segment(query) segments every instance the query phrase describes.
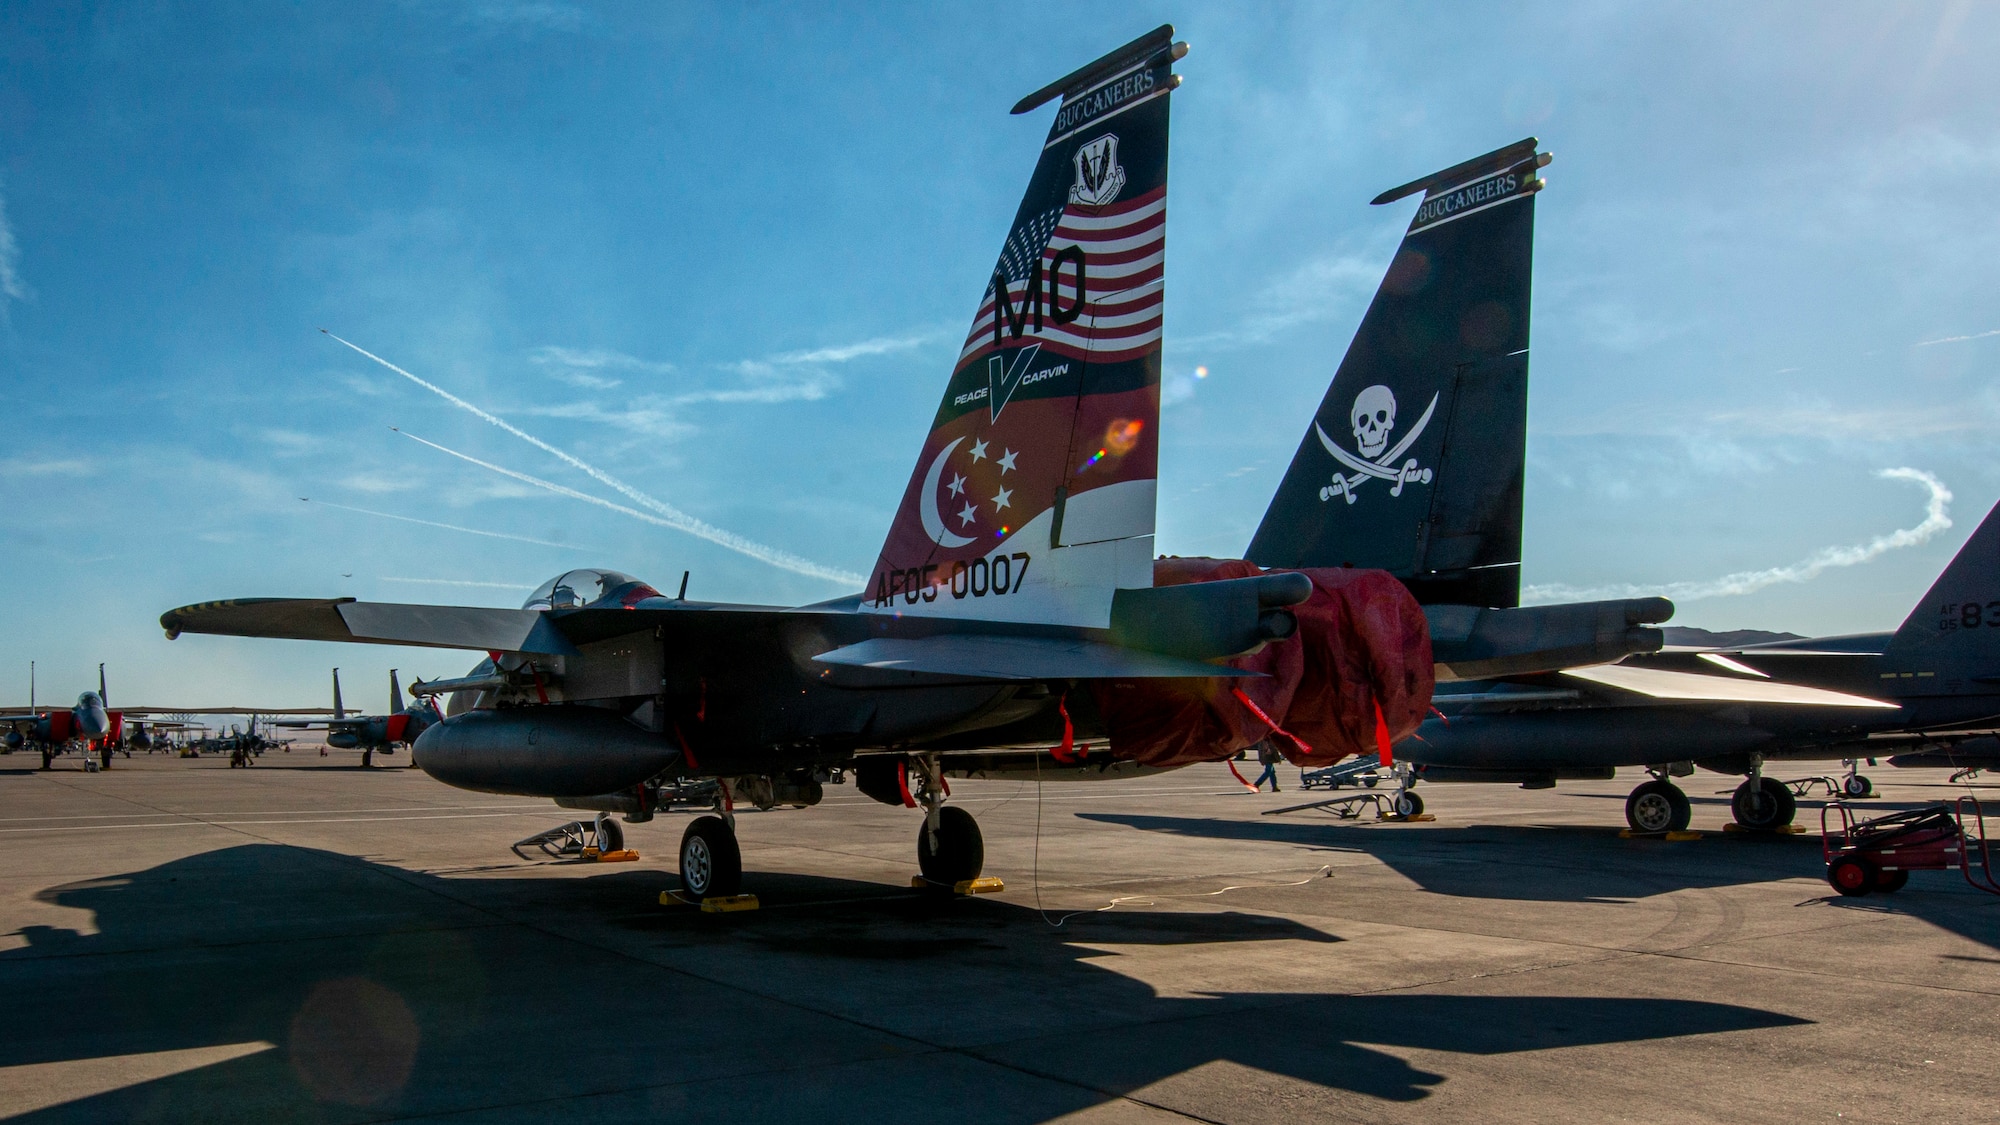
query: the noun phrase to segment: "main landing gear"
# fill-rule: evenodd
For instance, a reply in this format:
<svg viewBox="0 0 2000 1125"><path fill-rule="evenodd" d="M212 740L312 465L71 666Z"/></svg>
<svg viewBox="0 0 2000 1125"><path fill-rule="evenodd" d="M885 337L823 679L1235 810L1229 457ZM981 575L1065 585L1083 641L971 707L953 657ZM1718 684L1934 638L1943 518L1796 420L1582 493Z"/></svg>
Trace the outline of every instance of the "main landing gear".
<svg viewBox="0 0 2000 1125"><path fill-rule="evenodd" d="M1796 811L1796 800L1790 788L1781 782L1763 775L1761 756L1753 756L1751 773L1732 796L1732 812L1738 826L1753 831L1777 831L1792 824Z"/></svg>
<svg viewBox="0 0 2000 1125"><path fill-rule="evenodd" d="M922 878L934 888L953 889L980 876L984 860L983 837L974 817L963 809L945 805L949 793L935 755L912 760L906 768L906 784L925 811L925 820L918 833L918 862Z"/></svg>
<svg viewBox="0 0 2000 1125"><path fill-rule="evenodd" d="M685 831L679 850L679 868L683 898L694 901L735 896L741 892L742 876L741 854L734 829L734 817L721 783L716 783L714 813L696 818Z"/></svg>
<svg viewBox="0 0 2000 1125"><path fill-rule="evenodd" d="M1686 831L1691 821L1691 802L1684 792L1667 777L1664 771L1653 771L1653 779L1636 787L1626 800L1626 814L1630 828L1635 832L1653 834Z"/></svg>

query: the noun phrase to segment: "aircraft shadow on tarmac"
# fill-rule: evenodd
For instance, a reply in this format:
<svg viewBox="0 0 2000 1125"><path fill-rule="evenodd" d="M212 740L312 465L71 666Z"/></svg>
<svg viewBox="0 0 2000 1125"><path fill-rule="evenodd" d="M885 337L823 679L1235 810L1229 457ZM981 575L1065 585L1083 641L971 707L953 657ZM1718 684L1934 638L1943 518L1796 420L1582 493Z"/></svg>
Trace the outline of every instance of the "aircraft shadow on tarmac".
<svg viewBox="0 0 2000 1125"><path fill-rule="evenodd" d="M1684 889L1731 886L1798 877L1821 880L1825 871L1819 836L1735 837L1715 833L1700 841L1627 840L1609 828L1487 825L1406 830L1338 824L1322 814L1307 812L1248 820L1111 813L1078 813L1079 819L1189 837L1290 844L1316 851L1369 854L1430 892L1457 897L1565 902L1626 901ZM1842 900L1820 881L1817 888L1836 906L1906 914L1990 947L2000 949L2000 899L1972 890L1956 872L1922 872L1900 893ZM1869 815L1905 807L1900 804L1870 805Z"/></svg>
<svg viewBox="0 0 2000 1125"><path fill-rule="evenodd" d="M668 875L642 868L575 877L430 876L310 849L252 845L201 854L123 876L48 889L43 901L93 912L96 934L29 927L27 947L0 954L0 986L16 1016L0 1026L0 1068L260 1042L275 1048L44 1108L15 1120L351 1120L480 1109L510 1119L581 1110L594 1118L936 1120L938 1103L911 1092L939 1082L980 1096L952 1095L955 1118L1032 1123L1076 1111L1213 1061L1232 1061L1328 1088L1395 1100L1419 1099L1447 1079L1363 1043L1482 1055L1803 1024L1782 1013L1720 1003L1590 996L1367 995L1207 993L1175 998L1097 964L1106 946L1305 941L1337 958L1340 939L1286 919L1238 913L1121 911L1083 916L1054 931L1031 908L991 899L938 902L872 883L759 874L765 911L717 917L652 905Z"/></svg>

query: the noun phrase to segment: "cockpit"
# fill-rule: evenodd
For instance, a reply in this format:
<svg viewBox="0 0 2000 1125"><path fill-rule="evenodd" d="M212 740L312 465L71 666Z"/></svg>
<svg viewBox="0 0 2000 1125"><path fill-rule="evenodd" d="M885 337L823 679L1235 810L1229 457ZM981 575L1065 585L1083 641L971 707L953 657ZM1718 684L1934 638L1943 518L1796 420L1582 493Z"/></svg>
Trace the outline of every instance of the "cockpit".
<svg viewBox="0 0 2000 1125"><path fill-rule="evenodd" d="M527 610L569 609L587 607L612 608L631 608L644 599L661 597L659 593L649 585L621 572L597 569L577 569L561 574L538 587L522 606Z"/></svg>

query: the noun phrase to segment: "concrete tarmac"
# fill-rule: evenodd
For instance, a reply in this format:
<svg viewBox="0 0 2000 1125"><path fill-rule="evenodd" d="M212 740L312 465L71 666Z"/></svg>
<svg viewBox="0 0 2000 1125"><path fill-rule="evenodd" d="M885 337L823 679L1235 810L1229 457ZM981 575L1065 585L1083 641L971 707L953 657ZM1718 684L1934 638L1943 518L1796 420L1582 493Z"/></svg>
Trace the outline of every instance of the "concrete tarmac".
<svg viewBox="0 0 2000 1125"><path fill-rule="evenodd" d="M1219 763L1152 778L1087 785L957 782L955 800L978 816L1002 894L942 902L909 892L918 817L836 785L820 808L740 815L747 884L764 908L730 916L662 906L685 815L627 827L637 864L523 862L508 845L572 817L545 802L457 792L405 768L358 769L358 754L291 753L234 771L222 759L136 759L87 775L73 756L45 774L22 754L0 760L0 1115L11 1121L452 1121L1261 1122L1434 1120L1588 1122L1992 1121L2000 1117L2000 899L1971 892L1955 873L1918 873L1900 894L1841 900L1824 883L1817 835L1748 839L1723 833L1730 777L1686 778L1701 840L1621 840L1622 799L1637 777L1530 792L1506 786L1425 786L1432 824L1338 821L1320 812L1260 815L1307 796L1246 793ZM1881 812L1963 792L1938 771L1899 771L1874 769Z"/></svg>

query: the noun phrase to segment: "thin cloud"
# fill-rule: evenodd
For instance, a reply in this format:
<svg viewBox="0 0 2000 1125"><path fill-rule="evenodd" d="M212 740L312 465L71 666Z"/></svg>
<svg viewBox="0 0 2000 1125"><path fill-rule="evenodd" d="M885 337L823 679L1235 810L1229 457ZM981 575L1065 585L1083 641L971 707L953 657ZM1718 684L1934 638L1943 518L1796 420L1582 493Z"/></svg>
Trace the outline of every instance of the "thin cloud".
<svg viewBox="0 0 2000 1125"><path fill-rule="evenodd" d="M878 337L854 343L783 353L769 358L768 363L776 365L805 365L849 362L854 359L912 350L940 338L941 333L934 330L916 334L896 337Z"/></svg>
<svg viewBox="0 0 2000 1125"><path fill-rule="evenodd" d="M1324 321L1352 309L1355 302L1373 291L1383 274L1382 262L1355 254L1335 254L1310 261L1265 285L1252 305L1258 310L1229 328L1182 337L1174 342L1175 348L1204 347L1221 349L1261 344L1296 326Z"/></svg>
<svg viewBox="0 0 2000 1125"><path fill-rule="evenodd" d="M90 460L72 458L64 459L25 457L17 457L0 462L0 474L12 476L42 477L57 476L81 477L91 475L96 472L97 465Z"/></svg>
<svg viewBox="0 0 2000 1125"><path fill-rule="evenodd" d="M1952 336L1919 342L1911 346L1917 348L1928 347L1942 344L1964 342L2000 336L2000 329L1996 329L1972 334Z"/></svg>
<svg viewBox="0 0 2000 1125"><path fill-rule="evenodd" d="M0 319L5 319L10 302L27 300L33 294L19 274L19 246L6 211L4 196L0 196Z"/></svg>
<svg viewBox="0 0 2000 1125"><path fill-rule="evenodd" d="M610 349L582 349L553 345L534 348L529 355L530 362L549 370L554 377L571 384L589 389L610 389L621 385L623 380L609 376L606 372L626 372L655 375L671 374L677 369L672 363L646 360Z"/></svg>
<svg viewBox="0 0 2000 1125"><path fill-rule="evenodd" d="M1926 515L1918 525L1875 537L1865 544L1826 547L1803 560L1787 566L1732 573L1715 579L1650 585L1620 584L1584 588L1560 584L1539 584L1522 588L1524 602L1542 603L1662 596L1681 602L1749 594L1777 584L1809 582L1827 570L1862 565L1889 552L1922 544L1953 525L1947 510L1954 495L1934 474L1903 466L1877 472L1878 478L1913 481L1927 490Z"/></svg>
<svg viewBox="0 0 2000 1125"><path fill-rule="evenodd" d="M442 586L532 591L538 587L531 584L508 583L504 582L437 578L382 576L378 580L383 582Z"/></svg>

